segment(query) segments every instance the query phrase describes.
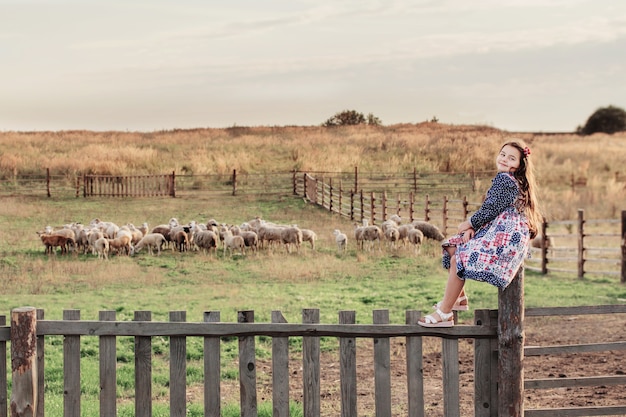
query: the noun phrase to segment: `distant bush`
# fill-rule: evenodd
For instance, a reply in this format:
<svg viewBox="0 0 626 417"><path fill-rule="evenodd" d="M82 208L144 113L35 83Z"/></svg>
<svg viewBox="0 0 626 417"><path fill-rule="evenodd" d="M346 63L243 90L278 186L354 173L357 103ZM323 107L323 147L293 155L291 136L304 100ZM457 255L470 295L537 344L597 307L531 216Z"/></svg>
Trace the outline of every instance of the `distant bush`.
<svg viewBox="0 0 626 417"><path fill-rule="evenodd" d="M594 133L605 133L612 134L621 131L626 131L626 112L624 109L613 106L607 106L609 107L600 108L591 115L584 126L577 129L579 134L586 135L590 135Z"/></svg>
<svg viewBox="0 0 626 417"><path fill-rule="evenodd" d="M336 113L335 115L324 122L323 126L327 127L336 126L357 125L361 124L376 125L381 125L382 123L380 119L371 113L366 116L354 110L346 110Z"/></svg>

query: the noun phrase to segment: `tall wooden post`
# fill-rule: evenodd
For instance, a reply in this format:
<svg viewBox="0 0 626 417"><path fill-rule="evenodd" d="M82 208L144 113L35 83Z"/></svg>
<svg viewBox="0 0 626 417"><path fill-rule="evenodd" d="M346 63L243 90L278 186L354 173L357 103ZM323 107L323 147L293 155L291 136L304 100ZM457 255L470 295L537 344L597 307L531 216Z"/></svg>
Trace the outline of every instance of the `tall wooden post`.
<svg viewBox="0 0 626 417"><path fill-rule="evenodd" d="M524 293L523 289L524 273L522 266L516 276L506 289L499 289L498 306L498 347L499 351L498 362L498 415L510 417L524 417L523 399L524 379L524 371L523 367L524 357L524 346L525 336L523 323L524 319Z"/></svg>
<svg viewBox="0 0 626 417"><path fill-rule="evenodd" d="M626 283L626 210L622 210L622 276L620 281L623 283Z"/></svg>
<svg viewBox="0 0 626 417"><path fill-rule="evenodd" d="M547 230L547 222L544 217L542 222L541 229L542 236L541 247L541 271L544 275L548 273L548 267L547 269L548 260L547 258L548 254L547 245L548 239L546 234Z"/></svg>
<svg viewBox="0 0 626 417"><path fill-rule="evenodd" d="M584 252L584 210L579 208L578 213L578 278L584 278L584 265L585 261Z"/></svg>
<svg viewBox="0 0 626 417"><path fill-rule="evenodd" d="M37 324L36 311L35 307L21 307L11 311L11 326L10 330L11 344L12 388L10 406L10 417L32 417L36 415L38 394L37 389L38 376L37 371L37 343L36 330Z"/></svg>
<svg viewBox="0 0 626 417"><path fill-rule="evenodd" d="M232 196L235 196L237 192L237 176L236 169L233 169L232 180Z"/></svg>

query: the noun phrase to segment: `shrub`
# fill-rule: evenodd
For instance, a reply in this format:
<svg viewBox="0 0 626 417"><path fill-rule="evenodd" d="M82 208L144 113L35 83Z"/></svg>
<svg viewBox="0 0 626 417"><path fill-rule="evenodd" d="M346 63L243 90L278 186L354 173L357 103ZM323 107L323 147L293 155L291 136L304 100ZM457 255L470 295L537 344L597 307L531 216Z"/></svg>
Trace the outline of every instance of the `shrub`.
<svg viewBox="0 0 626 417"><path fill-rule="evenodd" d="M590 135L594 133L606 133L611 134L620 131L626 131L626 110L613 106L608 106L597 110L589 117L586 123L582 128L578 128L578 133L585 135Z"/></svg>
<svg viewBox="0 0 626 417"><path fill-rule="evenodd" d="M324 122L323 126L327 127L336 126L357 125L362 124L377 125L381 125L382 123L380 119L371 113L366 116L354 110L346 110L336 113L335 115Z"/></svg>

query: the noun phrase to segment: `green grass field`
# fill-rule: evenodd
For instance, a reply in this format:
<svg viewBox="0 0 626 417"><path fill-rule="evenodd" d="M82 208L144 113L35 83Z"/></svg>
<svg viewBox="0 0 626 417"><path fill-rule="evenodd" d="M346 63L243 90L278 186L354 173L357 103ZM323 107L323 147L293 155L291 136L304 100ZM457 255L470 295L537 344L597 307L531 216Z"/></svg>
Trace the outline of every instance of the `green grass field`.
<svg viewBox="0 0 626 417"><path fill-rule="evenodd" d="M214 201L204 199L130 199L110 200L6 198L0 208L0 314L9 317L12 308L23 306L43 308L47 319L61 319L64 309L79 309L83 320L96 320L100 310L115 310L118 320L132 320L134 310L151 310L153 321L166 321L171 310L186 310L188 321L202 321L204 311L221 311L221 321L236 322L238 310L254 310L256 322L269 322L271 310L280 310L289 322L300 322L302 309L320 308L320 323L337 323L340 310L355 310L358 323L372 323L372 310L388 309L392 323L404 323L405 311L411 309L427 311L442 295L446 274L440 266L440 252L437 242L426 242L419 257L408 251L357 252L352 241L345 256L337 255L332 230L340 229L351 236L352 225L346 220L291 197L263 200L232 197ZM87 223L95 217L120 224L148 222L152 226L176 217L183 222L193 220L204 222L211 218L230 224L237 224L258 216L271 221L296 224L316 231L320 239L315 252L305 245L298 254L288 254L281 250L225 259L220 251L214 258L197 252L182 253L167 251L157 258L143 253L133 257L114 256L108 261L101 261L92 255L46 256L36 233L47 225L57 226L74 221ZM615 276L580 279L562 274L543 276L527 271L525 279L525 301L527 307L588 305L622 303L626 300L626 289ZM98 407L98 338L83 337L81 343L82 415L96 415ZM46 416L61 416L63 401L62 361L62 338L48 337L46 350ZM121 416L133 415L133 343L131 338L118 338L118 393ZM154 415L169 415L165 400L168 394L168 339L153 340L154 359L153 372ZM497 308L497 289L486 284L470 282L467 287L472 309ZM189 338L187 384L193 386L202 384L202 341ZM236 340L222 345L223 378L237 378L237 367L232 363L236 355ZM257 344L257 355L270 357L271 342L266 338ZM199 403L190 405L188 415L203 415ZM223 415L238 415L237 406L228 404ZM326 339L323 349L334 349L336 341ZM263 406L258 415L271 415L271 407ZM460 314L461 320L472 320L472 311Z"/></svg>

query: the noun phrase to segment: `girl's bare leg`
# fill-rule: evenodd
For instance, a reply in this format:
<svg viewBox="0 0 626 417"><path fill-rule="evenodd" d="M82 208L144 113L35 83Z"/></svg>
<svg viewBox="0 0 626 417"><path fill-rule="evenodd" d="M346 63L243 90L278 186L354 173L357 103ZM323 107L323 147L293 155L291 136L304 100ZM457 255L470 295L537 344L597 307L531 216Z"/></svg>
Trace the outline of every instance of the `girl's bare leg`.
<svg viewBox="0 0 626 417"><path fill-rule="evenodd" d="M451 275L453 275L457 280L462 282L464 284L464 281L459 279L456 275L456 256L455 258L456 247L454 246L448 246L444 249L449 253L451 259L450 262L451 267L449 270L449 280ZM460 297L465 296L465 292L463 284L461 288L461 289L457 296L455 300Z"/></svg>
<svg viewBox="0 0 626 417"><path fill-rule="evenodd" d="M450 261L450 267L448 279L445 290L443 299L440 306L440 310L444 313L450 313L452 310L452 308L458 297L464 295L464 285L465 281L457 277L456 272L456 256L452 254Z"/></svg>

